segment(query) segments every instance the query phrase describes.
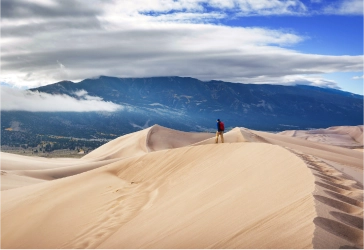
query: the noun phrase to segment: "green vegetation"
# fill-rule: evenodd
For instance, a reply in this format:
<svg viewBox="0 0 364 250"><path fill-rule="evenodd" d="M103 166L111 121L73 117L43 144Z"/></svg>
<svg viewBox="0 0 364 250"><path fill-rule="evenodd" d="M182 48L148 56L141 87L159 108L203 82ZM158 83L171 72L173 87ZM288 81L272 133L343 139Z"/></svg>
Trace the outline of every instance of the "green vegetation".
<svg viewBox="0 0 364 250"><path fill-rule="evenodd" d="M18 131L2 130L1 137L1 141L2 151L13 151L14 149L25 150L30 151L31 150L33 154L44 153L49 153L58 150L64 150L66 149L74 151L87 153L99 147L111 139L90 139L78 138L66 137L50 135L42 135L23 132Z"/></svg>

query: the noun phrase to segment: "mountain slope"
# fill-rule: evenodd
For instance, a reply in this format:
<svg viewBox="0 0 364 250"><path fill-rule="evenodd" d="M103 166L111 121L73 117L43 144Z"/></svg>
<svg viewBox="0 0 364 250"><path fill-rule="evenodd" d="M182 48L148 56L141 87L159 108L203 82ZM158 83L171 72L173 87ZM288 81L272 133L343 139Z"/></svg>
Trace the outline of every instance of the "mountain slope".
<svg viewBox="0 0 364 250"><path fill-rule="evenodd" d="M327 123L343 123L338 125L357 125L363 122L363 96L357 95L342 91L301 85L295 86L240 84L218 81L203 82L193 78L183 77L122 78L102 76L96 79L87 79L78 83L62 82L34 89L40 91L55 94L66 94L76 97L75 91L86 90L89 95L100 96L105 100L120 104L126 103L132 106L153 110L176 110L181 113L185 113L190 117L200 119L205 126L206 121L215 120L217 116L221 116L233 126L242 125L247 126L264 127L263 122L271 129L280 127L284 124L301 127L319 125L326 127Z"/></svg>

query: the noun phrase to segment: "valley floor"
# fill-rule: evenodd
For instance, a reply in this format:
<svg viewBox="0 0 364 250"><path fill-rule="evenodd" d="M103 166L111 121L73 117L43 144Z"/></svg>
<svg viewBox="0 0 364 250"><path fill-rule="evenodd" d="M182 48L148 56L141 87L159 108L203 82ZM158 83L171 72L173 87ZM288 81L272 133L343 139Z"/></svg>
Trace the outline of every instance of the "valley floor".
<svg viewBox="0 0 364 250"><path fill-rule="evenodd" d="M17 147L1 147L1 152L14 154L26 156L42 157L51 158L80 158L84 156L84 152L82 151L65 149L50 151L52 152L44 152L40 151L34 153L35 149L24 149Z"/></svg>

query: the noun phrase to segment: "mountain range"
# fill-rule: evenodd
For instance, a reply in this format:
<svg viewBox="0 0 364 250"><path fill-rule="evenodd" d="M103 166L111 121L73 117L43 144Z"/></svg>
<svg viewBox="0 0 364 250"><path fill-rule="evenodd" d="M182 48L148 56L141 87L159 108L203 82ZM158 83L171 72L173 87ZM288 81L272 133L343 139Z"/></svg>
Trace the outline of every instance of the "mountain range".
<svg viewBox="0 0 364 250"><path fill-rule="evenodd" d="M121 105L123 109L113 112L40 112L6 111L1 112L2 126L2 131L15 123L20 125L20 130L28 133L90 138L111 138L139 130L155 124L185 131L214 131L216 119L219 118L225 122L225 127L230 128L238 126L257 130L274 131L281 131L289 129L304 129L326 127L342 125L356 125L363 124L363 96L334 89L303 85L288 86L261 84L245 84L217 81L202 81L188 77L119 78L115 77L101 76L97 78L87 79L79 82L63 81L30 90L48 93L53 95L62 94L81 99L78 94L81 90L91 96L99 97L106 101Z"/></svg>
<svg viewBox="0 0 364 250"><path fill-rule="evenodd" d="M214 121L220 117L233 127L239 125L264 130L281 130L287 126L308 127L326 127L334 125L354 125L361 124L363 120L363 96L328 88L322 88L302 85L292 86L245 84L241 84L218 81L203 82L193 78L185 77L121 78L102 76L96 79L87 79L77 83L69 82L62 82L34 89L38 91L53 94L66 94L78 98L76 92L82 90L87 91L89 95L102 97L105 101L109 101L129 107L132 112L145 111L151 112L158 116L174 114L174 118L181 118L181 125L188 125L183 120L192 118L190 129L195 130L198 125L208 128L214 127Z"/></svg>

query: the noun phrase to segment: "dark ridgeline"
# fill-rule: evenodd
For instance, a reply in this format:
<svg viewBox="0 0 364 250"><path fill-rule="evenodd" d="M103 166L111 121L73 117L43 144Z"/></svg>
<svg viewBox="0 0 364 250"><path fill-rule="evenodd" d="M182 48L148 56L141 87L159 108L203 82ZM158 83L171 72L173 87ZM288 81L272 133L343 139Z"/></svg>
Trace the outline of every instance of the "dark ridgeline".
<svg viewBox="0 0 364 250"><path fill-rule="evenodd" d="M124 105L125 109L114 112L85 112L81 113L63 112L1 112L2 131L15 121L20 122L22 130L29 133L46 134L90 138L104 138L110 134L119 135L136 131L145 125L149 126L156 124L186 131L205 131L209 129L214 129L216 118L222 118L228 128L239 126L258 130L275 131L291 129L301 129L325 127L340 125L356 125L363 124L363 96L332 89L301 85L293 86L241 84L218 81L205 82L189 77L119 78L102 76L96 79L87 79L78 83L64 81L31 90L55 94L65 94L78 98L75 92L81 90L86 90L90 96L98 96L104 100Z"/></svg>

